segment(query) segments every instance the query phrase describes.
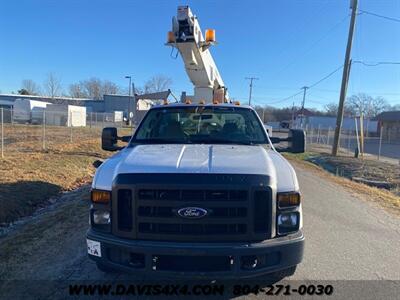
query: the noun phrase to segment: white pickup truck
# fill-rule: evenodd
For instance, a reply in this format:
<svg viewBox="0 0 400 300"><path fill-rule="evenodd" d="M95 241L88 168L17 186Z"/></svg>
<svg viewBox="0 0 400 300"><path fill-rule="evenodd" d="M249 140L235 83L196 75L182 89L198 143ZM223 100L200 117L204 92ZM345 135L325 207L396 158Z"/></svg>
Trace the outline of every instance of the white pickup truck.
<svg viewBox="0 0 400 300"><path fill-rule="evenodd" d="M305 136L303 130L291 130L287 139L269 137L261 121L253 108L236 104L186 104L180 103L158 106L150 109L132 137L117 137L117 128L104 128L102 136L102 147L106 150L118 152L99 166L92 184L90 218L91 226L87 233L88 256L95 261L100 270L109 271L117 269L138 274L148 274L172 277L215 279L232 279L271 276L285 277L293 274L303 257L304 237L302 231L302 212L299 186L294 169L284 157L274 148L273 143L284 141L288 144L287 152L305 152ZM129 143L126 147L117 146L119 139Z"/></svg>

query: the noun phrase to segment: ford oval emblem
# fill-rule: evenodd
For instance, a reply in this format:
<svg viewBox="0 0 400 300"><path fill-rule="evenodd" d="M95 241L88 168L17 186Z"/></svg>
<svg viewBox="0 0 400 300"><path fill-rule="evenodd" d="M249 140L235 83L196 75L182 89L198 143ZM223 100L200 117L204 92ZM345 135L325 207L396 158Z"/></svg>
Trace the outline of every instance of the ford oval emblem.
<svg viewBox="0 0 400 300"><path fill-rule="evenodd" d="M177 211L178 215L184 218L192 219L196 219L204 217L208 214L208 211L205 209L197 207L184 207L186 208L181 208Z"/></svg>

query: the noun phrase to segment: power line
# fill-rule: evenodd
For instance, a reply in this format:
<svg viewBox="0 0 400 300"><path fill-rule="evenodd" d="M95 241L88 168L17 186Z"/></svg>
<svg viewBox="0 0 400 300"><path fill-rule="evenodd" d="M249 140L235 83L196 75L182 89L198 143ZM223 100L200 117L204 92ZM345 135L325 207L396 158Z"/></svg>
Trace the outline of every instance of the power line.
<svg viewBox="0 0 400 300"><path fill-rule="evenodd" d="M371 15L376 17L381 18L392 21L397 22L399 22L400 24L400 19L392 17L390 17L382 15L367 11L359 9L359 10L361 13L362 14L366 14Z"/></svg>
<svg viewBox="0 0 400 300"><path fill-rule="evenodd" d="M333 71L315 83L309 86L309 88L312 88L316 86L317 85L330 77L343 68L343 65L341 65L341 66L337 68Z"/></svg>
<svg viewBox="0 0 400 300"><path fill-rule="evenodd" d="M275 73L275 75L279 74L284 70L295 63L298 62L300 57L303 57L313 50L314 47L327 37L338 27L348 19L350 15L347 15L339 21L327 30L325 34L318 39L313 43L312 43L310 47L309 47L304 51L296 58L292 60Z"/></svg>
<svg viewBox="0 0 400 300"><path fill-rule="evenodd" d="M381 65L400 65L400 62L392 62L388 61L378 62L367 62L359 61L355 60L357 61L353 61L353 63L356 63L364 65L364 66L373 67Z"/></svg>
<svg viewBox="0 0 400 300"><path fill-rule="evenodd" d="M287 100L291 99L296 96L303 93L303 91L299 91L301 92L298 92L294 94L283 99L276 101L267 103L270 105L270 104L274 104L287 101Z"/></svg>
<svg viewBox="0 0 400 300"><path fill-rule="evenodd" d="M337 68L331 72L327 75L323 77L311 85L310 85L306 88L312 88L316 86L327 79L332 76L337 72L343 68L343 65L341 65L341 66ZM287 101L287 100L291 99L296 96L303 93L303 89L305 88L302 88L302 91L296 93L292 95L278 101L275 101L271 103L267 103L270 104L275 104L281 102Z"/></svg>

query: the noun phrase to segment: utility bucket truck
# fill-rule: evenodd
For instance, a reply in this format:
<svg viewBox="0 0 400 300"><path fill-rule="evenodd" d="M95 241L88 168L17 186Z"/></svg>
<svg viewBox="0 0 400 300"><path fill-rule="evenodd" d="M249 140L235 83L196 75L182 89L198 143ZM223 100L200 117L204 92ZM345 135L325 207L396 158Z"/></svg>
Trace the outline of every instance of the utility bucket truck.
<svg viewBox="0 0 400 300"><path fill-rule="evenodd" d="M209 41L203 39L197 20L188 7L180 7L173 23L173 31L169 34L173 45L182 54L188 74L195 86L195 94L192 102L187 99L182 103L158 105L150 109L132 136L118 136L116 128L104 128L102 135L102 149L119 152L101 164L96 163L97 170L92 184L90 216L90 228L87 234L87 246L89 257L95 261L99 269L106 272L117 269L134 274L165 277L216 279L260 278L277 279L292 275L302 259L304 246L302 204L299 184L293 167L275 148L273 144L283 141L289 146L283 150L299 153L305 151L305 136L302 130L291 130L287 139L270 138L255 110L239 103L226 103L226 91L208 49ZM216 94L224 90L224 100L216 101Z"/></svg>

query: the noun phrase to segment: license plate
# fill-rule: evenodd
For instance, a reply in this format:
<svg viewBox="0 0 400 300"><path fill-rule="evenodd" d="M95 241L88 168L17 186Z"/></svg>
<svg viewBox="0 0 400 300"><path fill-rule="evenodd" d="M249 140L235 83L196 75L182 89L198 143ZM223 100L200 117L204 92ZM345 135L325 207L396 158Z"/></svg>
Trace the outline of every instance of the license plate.
<svg viewBox="0 0 400 300"><path fill-rule="evenodd" d="M87 239L87 248L88 254L95 256L101 257L101 243L99 242Z"/></svg>

